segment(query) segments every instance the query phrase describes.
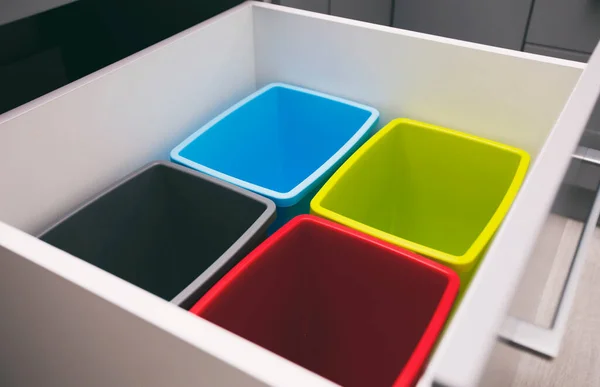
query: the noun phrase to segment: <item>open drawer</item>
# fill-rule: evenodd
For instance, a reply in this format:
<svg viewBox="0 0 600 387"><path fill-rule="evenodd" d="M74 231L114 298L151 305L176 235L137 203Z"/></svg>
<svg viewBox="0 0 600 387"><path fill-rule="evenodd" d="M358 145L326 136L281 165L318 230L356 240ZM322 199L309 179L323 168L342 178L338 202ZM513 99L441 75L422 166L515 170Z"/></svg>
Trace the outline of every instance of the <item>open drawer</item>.
<svg viewBox="0 0 600 387"><path fill-rule="evenodd" d="M2 317L0 366L7 371L0 381L13 385L55 384L65 386L142 385L146 386L235 385L328 386L332 383L132 285L32 237L108 185L150 161L168 158L171 149L196 129L242 97L271 82L287 82L367 104L381 111L380 126L397 117L408 117L468 132L524 149L532 156L532 167L512 207L437 348L420 383L465 386L476 384L505 318L514 291L600 92L600 54L594 54L588 65L411 32L251 1L0 117L0 241L0 306Z"/></svg>

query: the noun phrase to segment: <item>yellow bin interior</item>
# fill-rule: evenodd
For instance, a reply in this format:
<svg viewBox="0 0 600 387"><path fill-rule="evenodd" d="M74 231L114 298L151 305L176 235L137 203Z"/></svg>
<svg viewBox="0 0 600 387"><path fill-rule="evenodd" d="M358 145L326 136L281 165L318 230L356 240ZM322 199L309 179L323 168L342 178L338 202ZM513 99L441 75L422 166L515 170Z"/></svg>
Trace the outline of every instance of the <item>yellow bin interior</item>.
<svg viewBox="0 0 600 387"><path fill-rule="evenodd" d="M525 176L529 163L529 154L519 149L460 132L408 119L396 119L388 124L351 156L323 187L311 202L311 211L315 214L332 220L434 259L456 270L461 277L462 290L470 278L473 270L509 209Z"/></svg>

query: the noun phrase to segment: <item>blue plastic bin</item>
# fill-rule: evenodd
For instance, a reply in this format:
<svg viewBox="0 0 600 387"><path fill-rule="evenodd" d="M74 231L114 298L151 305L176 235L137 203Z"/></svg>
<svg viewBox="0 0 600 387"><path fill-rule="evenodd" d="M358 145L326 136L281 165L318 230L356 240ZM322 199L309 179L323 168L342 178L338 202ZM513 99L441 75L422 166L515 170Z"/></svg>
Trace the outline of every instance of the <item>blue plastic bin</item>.
<svg viewBox="0 0 600 387"><path fill-rule="evenodd" d="M310 200L326 180L344 160L367 139L378 121L379 112L374 108L306 89L279 83L266 86L236 104L209 122L172 150L171 159L176 162L250 190L272 199L277 204L277 218L270 231L274 231L296 215L308 213Z"/></svg>

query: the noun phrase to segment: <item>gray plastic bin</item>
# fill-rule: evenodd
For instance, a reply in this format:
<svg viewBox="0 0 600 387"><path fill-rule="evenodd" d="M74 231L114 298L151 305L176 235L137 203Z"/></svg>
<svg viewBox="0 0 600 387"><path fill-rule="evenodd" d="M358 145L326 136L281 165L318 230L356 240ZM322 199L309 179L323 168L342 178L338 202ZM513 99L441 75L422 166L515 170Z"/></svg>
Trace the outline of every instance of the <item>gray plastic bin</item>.
<svg viewBox="0 0 600 387"><path fill-rule="evenodd" d="M187 309L236 263L265 238L267 229L275 217L275 204L268 199L230 184L169 162L155 162L127 177L71 213L40 235L40 239L175 304Z"/></svg>

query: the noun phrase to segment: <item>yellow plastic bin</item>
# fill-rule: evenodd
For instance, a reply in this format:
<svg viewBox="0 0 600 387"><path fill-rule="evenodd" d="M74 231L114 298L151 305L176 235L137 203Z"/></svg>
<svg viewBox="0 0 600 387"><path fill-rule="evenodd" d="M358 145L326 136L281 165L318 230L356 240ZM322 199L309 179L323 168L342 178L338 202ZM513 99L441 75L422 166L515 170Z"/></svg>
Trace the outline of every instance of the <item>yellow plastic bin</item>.
<svg viewBox="0 0 600 387"><path fill-rule="evenodd" d="M465 289L478 262L507 212L525 176L530 157L527 153L519 149L464 133L408 119L396 119L381 130L348 159L315 196L311 203L311 211L316 214L437 260L455 270L461 278L461 291Z"/></svg>

